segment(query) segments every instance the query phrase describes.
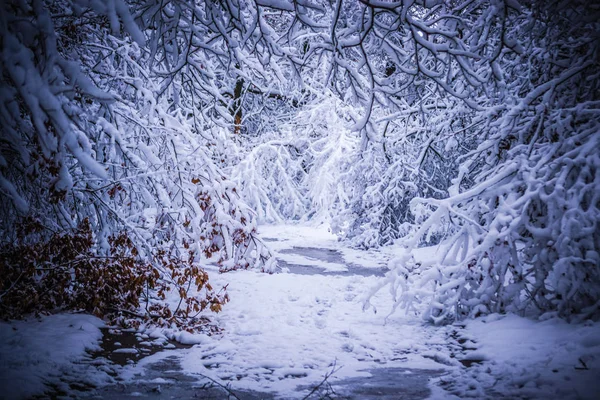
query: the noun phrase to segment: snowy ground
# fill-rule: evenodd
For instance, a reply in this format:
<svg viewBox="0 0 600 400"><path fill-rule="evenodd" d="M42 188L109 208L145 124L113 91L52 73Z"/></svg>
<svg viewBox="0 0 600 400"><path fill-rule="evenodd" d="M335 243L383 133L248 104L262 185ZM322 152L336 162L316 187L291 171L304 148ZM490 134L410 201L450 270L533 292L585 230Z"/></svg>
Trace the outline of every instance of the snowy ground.
<svg viewBox="0 0 600 400"><path fill-rule="evenodd" d="M461 343L460 359L476 361L468 368L455 371L440 378L438 383L449 392L457 395L461 398L470 397L474 398L541 399L600 399L600 324L591 322L580 325L570 325L560 320L533 321L513 315L500 315L496 314L468 322L465 328L449 336Z"/></svg>
<svg viewBox="0 0 600 400"><path fill-rule="evenodd" d="M86 351L99 350L98 342L102 336L100 329L105 324L100 320L92 316L79 314L63 314L6 323L0 323L0 399L26 398L41 394L51 388L56 392L71 390L62 378L75 377L79 386L95 386L111 382L109 376L91 364L81 362L91 360Z"/></svg>
<svg viewBox="0 0 600 400"><path fill-rule="evenodd" d="M167 331L147 332L146 341L173 337L194 347L161 351L126 367L107 366L106 360L90 360L83 351L95 348L100 335L101 322L91 317L79 315L59 315L36 321L0 324L0 380L5 398L25 397L44 391L44 381L68 394L64 383L88 379L87 386L119 382L119 386L87 391L87 395L107 398L136 396L149 397L189 397L184 388L200 387L211 379L227 387L241 398L304 398L330 371L336 371L328 380L339 398L498 398L600 398L600 323L573 326L557 320L536 322L512 315L506 316L494 315L467 323L438 328L424 325L418 317L400 312L387 317L392 301L387 291L379 294L371 301L380 312L362 311L362 299L366 290L377 282L393 249L382 252L362 252L345 248L325 229L291 226L265 226L260 232L290 273L267 275L244 270L220 275L212 268L210 273L214 286L228 284L231 301L215 319L224 332L217 336L178 334ZM436 250L418 251L422 258Z"/></svg>
<svg viewBox="0 0 600 400"><path fill-rule="evenodd" d="M227 283L231 301L215 319L226 333L220 337L196 336L187 340L200 342L191 349L178 351L183 371L199 377L206 376L224 383L231 383L231 388L271 393L283 398L304 397L335 365L336 373L329 379L333 383L357 377L369 377L376 368L393 368L443 370L449 367L431 360L435 351L444 347L444 333L434 328L423 326L420 320L411 316L395 315L385 320L386 313L362 312L362 298L367 288L375 284L378 278L375 274L382 275L386 264L386 256L376 252L366 253L342 248L334 236L322 230L304 227L271 226L262 228L260 234L290 270L298 272L269 275L248 271L237 271L221 275L211 274L214 287ZM146 359L130 370L128 374L143 373L144 366L172 353L160 353ZM388 310L392 300L384 294L375 301L379 309ZM353 269L358 269L361 275L352 274ZM428 384L426 377L421 385Z"/></svg>

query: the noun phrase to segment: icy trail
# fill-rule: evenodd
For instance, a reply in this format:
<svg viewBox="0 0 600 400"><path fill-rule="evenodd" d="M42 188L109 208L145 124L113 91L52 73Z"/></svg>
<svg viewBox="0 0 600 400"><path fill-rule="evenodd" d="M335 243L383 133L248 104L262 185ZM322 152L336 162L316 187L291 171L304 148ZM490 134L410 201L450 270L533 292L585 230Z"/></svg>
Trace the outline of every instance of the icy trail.
<svg viewBox="0 0 600 400"><path fill-rule="evenodd" d="M191 335L183 340L195 344L192 348L161 352L141 360L137 365L125 369L121 376L132 382L146 379L148 390L157 376L151 365L168 359L188 377L196 377L198 384L206 383L206 376L230 387L240 398L261 398L269 394L279 398L302 398L323 380L323 376L335 368L335 372L328 380L337 395L354 398L396 398L399 392L415 399L428 397L428 378L439 375L448 367L433 360L434 352L443 350L445 341L443 332L423 326L418 318L399 315L385 319L385 315L362 311L361 295L384 274L387 256L379 252L360 252L342 247L333 235L321 229L292 226L268 226L261 229L261 234L288 273L268 275L249 271L240 271L219 275L209 269L214 287L227 284L231 301L215 319L224 332L222 336ZM377 304L384 311L391 307L391 299L384 293ZM168 375L160 390L171 390ZM135 393L148 393L136 385ZM312 398L320 398L316 392Z"/></svg>
<svg viewBox="0 0 600 400"><path fill-rule="evenodd" d="M600 391L600 323L571 325L556 319L538 322L511 315L495 315L446 327L425 326L419 317L398 312L386 318L393 301L385 291L371 301L380 312L362 311L362 296L385 272L387 260L395 255L393 247L369 253L346 248L324 229L295 226L265 226L260 232L288 272L270 275L247 271L218 274L215 267L208 267L214 287L227 284L232 301L214 318L224 334L211 336L172 332L163 330L116 339L105 337L103 347L110 350L112 359L127 357L136 362L122 367L102 357L81 356L85 349L97 350L101 321L83 315L55 316L38 321L0 323L0 357L4 365L0 368L1 398L19 398L42 392L45 383L52 393L75 397L116 398L226 398L228 394L217 382L243 400L266 398L288 399L305 397L334 369L334 374L309 398L316 399L327 393L333 398L358 399L448 399L463 398L596 399ZM189 344L185 347L163 346L168 338ZM434 255L435 248L415 251L420 258ZM24 386L14 386L13 382L28 383ZM162 350L146 357L150 350Z"/></svg>

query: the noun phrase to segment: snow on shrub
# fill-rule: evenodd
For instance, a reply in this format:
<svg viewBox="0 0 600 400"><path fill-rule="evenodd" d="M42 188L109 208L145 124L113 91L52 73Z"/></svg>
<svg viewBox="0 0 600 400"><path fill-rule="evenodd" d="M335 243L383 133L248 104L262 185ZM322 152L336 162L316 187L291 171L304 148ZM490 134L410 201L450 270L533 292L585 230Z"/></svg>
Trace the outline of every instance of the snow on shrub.
<svg viewBox="0 0 600 400"><path fill-rule="evenodd" d="M269 222L288 220L299 220L328 221L334 215L343 211L347 205L352 182L348 178L359 153L357 135L350 131L346 118L357 113L354 108L340 101L328 90L319 94L315 88L310 88L312 96L282 119L277 126L272 126L258 138L242 138L239 153L240 160L231 170L232 178L240 189L242 197L256 212L259 220Z"/></svg>
<svg viewBox="0 0 600 400"><path fill-rule="evenodd" d="M161 57L160 51L152 53L144 45L144 38L124 3L48 2L3 2L0 30L4 44L0 59L2 73L0 115L4 137L0 150L0 176L2 251L0 300L3 317L16 317L30 311L51 312L65 308L79 308L136 325L146 318L158 324L173 324L191 329L199 327L198 312L207 309L218 312L227 299L226 292L212 290L201 264L216 261L223 271L241 268L258 268L272 273L276 265L257 235L253 215L240 199L235 187L213 162L210 146L181 111L172 107L172 99L160 97L160 80L149 67L151 57ZM181 300L175 307L166 303L166 291L176 292Z"/></svg>
<svg viewBox="0 0 600 400"><path fill-rule="evenodd" d="M519 37L524 46L512 45L517 53L498 60L502 68L494 70L498 85L504 91L502 99L492 98L489 107L480 109L485 133L477 148L460 157L460 166L445 199L419 198L412 200L411 207L417 218L414 232L398 242L406 248L405 255L390 262L392 272L372 293L388 285L395 299L395 307L422 311L425 319L438 323L495 312L510 311L537 315L548 313L575 319L597 316L600 308L600 273L599 267L600 237L600 179L599 175L600 117L597 95L600 84L598 71L597 48L589 38L596 35L597 23L579 18L588 8L583 2L563 5L564 19L555 20L556 12L543 5L531 4L512 16L506 26L526 26L527 36ZM444 226L445 238L435 250L440 257L423 262L411 256L409 251L419 246L432 231L438 231ZM524 61L531 65L527 76L520 75Z"/></svg>

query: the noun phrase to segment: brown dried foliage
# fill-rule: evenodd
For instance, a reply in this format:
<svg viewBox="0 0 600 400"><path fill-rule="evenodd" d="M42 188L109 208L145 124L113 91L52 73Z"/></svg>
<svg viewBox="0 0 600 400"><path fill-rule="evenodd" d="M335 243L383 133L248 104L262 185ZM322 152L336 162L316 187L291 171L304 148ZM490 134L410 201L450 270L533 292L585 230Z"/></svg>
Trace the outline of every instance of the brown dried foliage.
<svg viewBox="0 0 600 400"><path fill-rule="evenodd" d="M121 232L109 238L110 250L107 255L99 255L89 221L85 219L74 231L51 235L48 240L36 240L43 236L45 228L37 220L29 218L17 226L17 243L5 246L0 252L0 318L18 318L31 313L51 313L67 309L86 311L123 325L137 327L143 322L150 322L160 326L169 326L173 324L190 331L201 329L206 323L206 318L197 316L206 309L217 313L228 300L227 293L215 293L208 281L208 274L191 261L181 259L166 251L159 250L148 259L142 258L127 232ZM173 311L165 302L167 292L174 290L179 293L180 300L178 305Z"/></svg>

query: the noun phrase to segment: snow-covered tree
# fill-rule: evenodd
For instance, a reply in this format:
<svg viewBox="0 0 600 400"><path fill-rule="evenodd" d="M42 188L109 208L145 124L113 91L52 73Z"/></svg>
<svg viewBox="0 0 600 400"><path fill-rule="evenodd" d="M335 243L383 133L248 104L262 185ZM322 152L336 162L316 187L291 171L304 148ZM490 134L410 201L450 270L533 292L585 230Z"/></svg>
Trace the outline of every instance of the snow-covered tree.
<svg viewBox="0 0 600 400"><path fill-rule="evenodd" d="M112 278L136 276L152 290L109 293L89 308L101 313L99 304L138 314L141 300L148 300L147 316L185 320L195 308L218 308L227 299L210 288L201 263L218 262L224 270L253 267L271 272L276 266L255 231L256 220L327 220L342 237L363 248L402 243L407 255L391 262L393 270L382 285L390 285L398 308L425 303L424 316L435 322L505 310L555 312L562 316L595 314L599 306L598 165L598 13L596 6L582 1L552 2L501 0L452 1L306 0L204 1L110 0L7 1L0 5L0 122L3 128L0 143L0 226L4 275L1 284L3 309L18 299L36 295L19 289L57 281L81 303L89 289L78 276L85 260L100 260L89 270L98 276L120 264L130 267ZM440 258L425 264L411 260L410 249L436 243ZM158 303L167 287L179 291L183 300L174 310ZM18 265L15 256L29 248L35 256ZM204 297L191 301L187 290L194 284ZM73 303L58 300L44 308ZM69 236L80 244L68 247Z"/></svg>
<svg viewBox="0 0 600 400"><path fill-rule="evenodd" d="M23 312L69 307L83 308L101 315L147 318L160 323L194 324L193 316L206 307L217 312L228 297L211 288L201 263L216 261L223 270L253 267L272 272L275 261L255 234L254 216L240 199L235 187L213 161L211 130L218 119L207 120L202 132L176 100L176 83L164 82L165 73L152 65L169 55L163 49L146 45L146 35L155 30L135 22L127 4L120 2L4 2L0 21L2 36L2 119L3 129L1 153L2 211L2 314L15 316ZM168 289L178 292L183 300L173 308L162 302ZM207 63L206 73L215 74ZM172 96L161 95L171 89ZM145 312L138 310L144 301ZM25 251L29 257L18 258Z"/></svg>
<svg viewBox="0 0 600 400"><path fill-rule="evenodd" d="M415 264L408 253L392 262L394 270L382 285L390 284L398 305L411 309L418 302L426 302L425 317L437 323L464 317L502 311L555 313L566 318L574 314L585 317L598 313L600 280L598 254L600 242L598 223L600 213L598 167L600 113L598 107L598 9L583 2L556 3L526 2L520 6L500 7L492 2L481 16L501 19L501 30L486 30L498 50L485 55L490 61L489 83L485 85L486 101L476 110L473 122L481 125L479 137L470 137L478 145L458 158L459 164L446 198L418 198L411 202L412 210L418 217L418 229L401 241L408 249L416 247L426 236L444 226L445 236L437 251L441 256L434 262Z"/></svg>

